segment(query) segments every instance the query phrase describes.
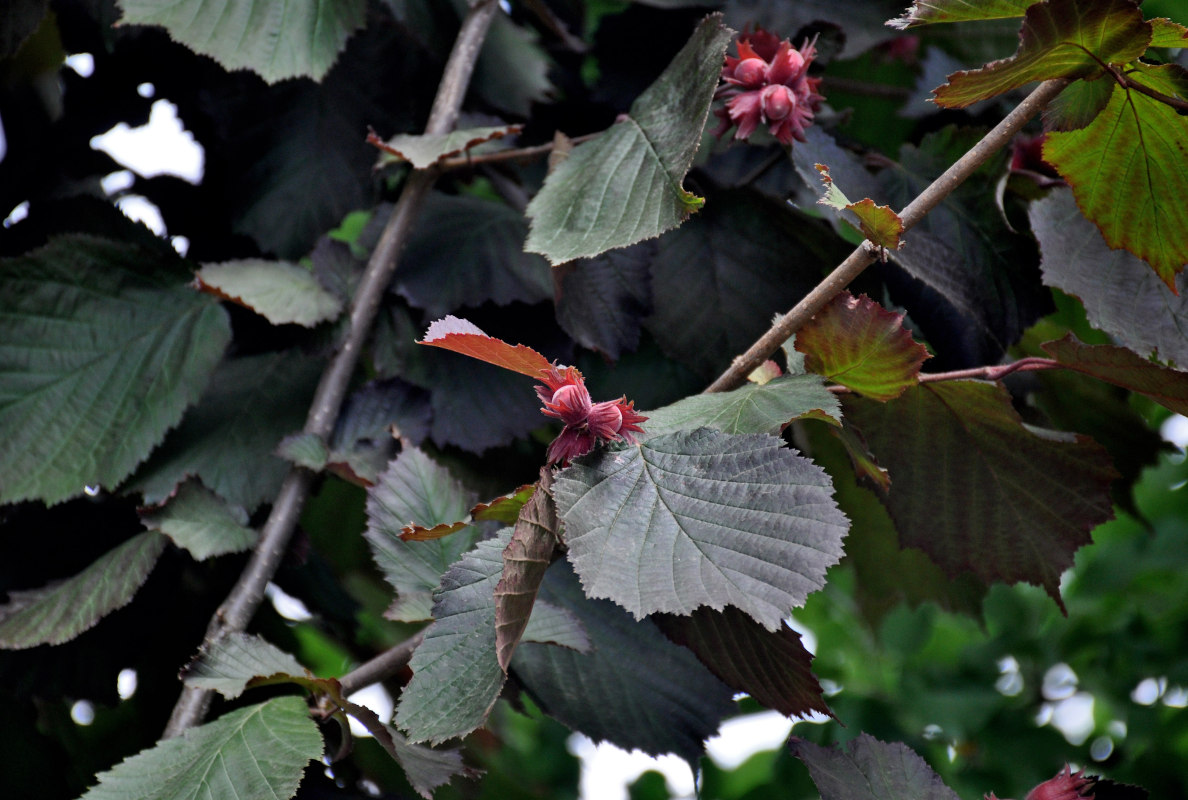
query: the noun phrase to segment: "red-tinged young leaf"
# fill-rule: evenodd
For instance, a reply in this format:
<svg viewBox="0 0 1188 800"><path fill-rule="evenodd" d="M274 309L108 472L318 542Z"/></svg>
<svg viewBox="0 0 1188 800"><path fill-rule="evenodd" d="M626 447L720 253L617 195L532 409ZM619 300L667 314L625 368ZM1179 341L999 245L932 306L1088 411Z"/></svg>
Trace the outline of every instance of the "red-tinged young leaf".
<svg viewBox="0 0 1188 800"><path fill-rule="evenodd" d="M785 624L775 632L768 631L738 609L728 608L720 612L699 608L689 616L657 615L656 623L669 638L691 650L706 667L731 688L748 694L765 706L787 716L807 716L816 712L832 716L818 681L811 671L812 656L803 646L800 635Z"/></svg>
<svg viewBox="0 0 1188 800"><path fill-rule="evenodd" d="M1075 550L1090 542L1089 530L1113 516L1109 487L1117 476L1104 449L1085 436L1066 434L1043 434L1024 425L1002 385L971 381L933 382L908 389L898 400L882 404L854 397L842 398L846 417L858 426L894 482L885 502L899 530L901 545L922 549L952 577L971 571L982 581L1027 582L1042 586L1060 605L1059 584L1061 573L1072 564Z"/></svg>
<svg viewBox="0 0 1188 800"><path fill-rule="evenodd" d="M552 367L551 362L538 352L524 345L510 345L486 334L469 321L449 315L432 323L420 343L442 348L535 378L540 380L542 371L546 371Z"/></svg>
<svg viewBox="0 0 1188 800"><path fill-rule="evenodd" d="M1043 157L1069 182L1082 213L1097 225L1110 248L1124 248L1147 262L1174 293L1176 277L1188 260L1188 204L1181 201L1188 193L1188 121L1171 106L1136 91L1115 87L1107 107L1087 126L1079 130L1049 133L1043 148ZM1185 70L1177 65L1151 66L1139 64L1128 72L1128 78L1166 95L1185 97L1188 87Z"/></svg>
<svg viewBox="0 0 1188 800"><path fill-rule="evenodd" d="M916 1L904 13L901 17L890 20L886 23L889 27L902 30L927 24L1011 18L1021 17L1029 6L1038 0L981 0L975 4L965 0L930 0L926 2Z"/></svg>
<svg viewBox="0 0 1188 800"><path fill-rule="evenodd" d="M1101 64L1120 64L1138 58L1146 51L1152 36L1151 25L1144 20L1140 8L1131 0L1048 0L1032 4L1026 11L1020 35L1021 44L1015 55L992 63L980 69L954 73L947 84L934 90L935 103L948 108L962 108L1030 82L1055 78L1082 78L1101 72Z"/></svg>
<svg viewBox="0 0 1188 800"><path fill-rule="evenodd" d="M522 129L521 125L461 129L439 135L421 135L399 134L385 142L374 132L368 133L367 142L378 148L392 158L381 158L381 164L402 160L410 162L416 169L424 169L446 158L457 155L483 143L519 133Z"/></svg>
<svg viewBox="0 0 1188 800"><path fill-rule="evenodd" d="M1188 27L1166 18L1154 18L1147 21L1152 25L1153 35L1149 46L1154 47L1182 48L1188 46Z"/></svg>
<svg viewBox="0 0 1188 800"><path fill-rule="evenodd" d="M427 541L441 538L464 529L470 524L466 521L458 521L451 523L442 523L428 528L417 524L408 525L401 529L399 537L402 541Z"/></svg>
<svg viewBox="0 0 1188 800"><path fill-rule="evenodd" d="M814 164L826 187L825 195L817 202L839 209L847 209L858 218L858 226L864 237L877 246L896 251L900 245L900 237L904 231L902 220L888 205L878 206L869 197L855 203L850 201L835 183L830 175L829 168L822 164Z"/></svg>
<svg viewBox="0 0 1188 800"><path fill-rule="evenodd" d="M495 499L489 502L476 504L471 511L472 518L476 520L493 521L501 522L507 525L514 525L519 518L520 511L533 495L536 490L536 484L528 484L519 487L515 492Z"/></svg>
<svg viewBox="0 0 1188 800"><path fill-rule="evenodd" d="M503 568L501 578L495 589L495 609L496 648L500 667L506 672L531 615L540 586L558 543L559 523L554 502L549 490L552 483L552 468L545 466L542 470L538 489L521 511L511 539L503 553Z"/></svg>
<svg viewBox="0 0 1188 800"><path fill-rule="evenodd" d="M854 297L847 292L841 292L798 332L794 347L806 356L806 368L868 397L885 401L899 396L908 387L915 384L922 364L929 356L924 346L916 342L902 324L903 315L887 311L865 295Z"/></svg>
<svg viewBox="0 0 1188 800"><path fill-rule="evenodd" d="M864 732L855 739L838 747L821 747L798 737L791 737L789 744L792 754L804 762L823 800L959 800L958 795L944 783L922 758L903 743L884 743Z"/></svg>
<svg viewBox="0 0 1188 800"><path fill-rule="evenodd" d="M1168 368L1144 359L1128 349L1109 345L1089 346L1078 341L1071 334L1063 339L1043 344L1043 348L1064 366L1145 395L1176 413L1188 415L1188 373Z"/></svg>

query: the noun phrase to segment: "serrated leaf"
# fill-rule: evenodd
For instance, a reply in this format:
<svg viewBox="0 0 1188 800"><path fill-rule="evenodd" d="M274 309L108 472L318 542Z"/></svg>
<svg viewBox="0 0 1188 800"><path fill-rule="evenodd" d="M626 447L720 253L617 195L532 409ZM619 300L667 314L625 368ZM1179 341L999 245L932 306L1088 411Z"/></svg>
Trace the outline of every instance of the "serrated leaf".
<svg viewBox="0 0 1188 800"><path fill-rule="evenodd" d="M249 517L242 507L231 506L196 480L188 480L179 487L176 493L162 507L140 509L140 521L146 528L164 533L177 545L185 549L199 561L215 556L252 549L257 539L257 533L247 525Z"/></svg>
<svg viewBox="0 0 1188 800"><path fill-rule="evenodd" d="M1148 262L1157 275L1175 292L1175 278L1188 260L1188 206L1175 200L1188 194L1188 153L1183 144L1188 138L1188 119L1170 106L1141 93L1115 86L1108 105L1089 125L1078 130L1050 133L1044 142L1043 157L1069 182L1081 211L1097 226L1110 248L1124 248ZM1179 65L1150 66L1138 63L1128 74L1129 79L1167 95L1188 94L1188 74Z"/></svg>
<svg viewBox="0 0 1188 800"><path fill-rule="evenodd" d="M396 160L409 161L416 169L424 169L444 159L461 153L483 143L519 133L522 129L521 125L500 126L462 129L439 135L424 135L398 134L385 142L372 132L366 141L395 158L385 159L380 163Z"/></svg>
<svg viewBox="0 0 1188 800"><path fill-rule="evenodd" d="M185 731L181 737L164 740L98 775L99 782L80 800L171 800L202 797L233 797L239 800L283 800L295 795L307 764L322 757L323 742L316 724L311 720L303 697L281 697L229 713L214 721Z"/></svg>
<svg viewBox="0 0 1188 800"><path fill-rule="evenodd" d="M706 427L732 434L751 433L778 434L790 421L818 412L835 421L841 420L840 404L835 394L828 391L821 376L812 373L779 377L760 385L751 383L727 392L694 395L659 409L647 411L646 437L652 437L671 432Z"/></svg>
<svg viewBox="0 0 1188 800"><path fill-rule="evenodd" d="M922 549L952 577L970 571L983 581L1027 582L1042 586L1059 603L1060 574L1072 564L1074 551L1090 541L1089 530L1113 516L1108 487L1116 475L1103 448L1084 436L1043 436L1023 424L1002 385L971 381L927 383L907 390L900 398L885 404L849 396L842 401L847 418L857 424L894 483L885 502L899 530L901 545Z"/></svg>
<svg viewBox="0 0 1188 800"><path fill-rule="evenodd" d="M941 779L918 754L902 743L884 743L865 733L860 733L857 738L840 747L832 748L821 747L798 737L790 739L791 753L805 763L823 800L959 800L958 795L946 786Z"/></svg>
<svg viewBox="0 0 1188 800"><path fill-rule="evenodd" d="M1065 87L1061 92L1043 111L1043 116L1045 131L1067 131L1080 129L1088 125L1098 116L1108 103L1115 85L1114 80L1104 77L1074 81Z"/></svg>
<svg viewBox="0 0 1188 800"><path fill-rule="evenodd" d="M7 649L25 649L44 644L56 645L69 641L95 625L107 614L126 605L149 576L167 542L166 536L149 531L137 535L104 554L76 576L36 589L9 591L9 602L0 607L0 647Z"/></svg>
<svg viewBox="0 0 1188 800"><path fill-rule="evenodd" d="M980 0L976 3L972 3L967 0L929 0L922 2L917 0L900 17L887 22L887 26L900 30L928 24L1021 17L1027 8L1038 0Z"/></svg>
<svg viewBox="0 0 1188 800"><path fill-rule="evenodd" d="M259 636L233 631L211 645L204 647L199 656L182 671L184 685L217 692L230 700L238 697L254 679L280 675L304 676L308 674L304 667L292 656Z"/></svg>
<svg viewBox="0 0 1188 800"><path fill-rule="evenodd" d="M521 642L547 644L568 648L581 653L590 653L593 647L588 634L579 617L570 610L538 598L532 609L532 613L521 637Z"/></svg>
<svg viewBox="0 0 1188 800"><path fill-rule="evenodd" d="M494 590L496 645L499 665L506 672L512 657L529 621L541 582L559 543L558 534L560 526L554 501L549 491L552 483L552 468L547 466L542 468L539 486L520 513L510 541L503 553L503 565L501 577Z"/></svg>
<svg viewBox="0 0 1188 800"><path fill-rule="evenodd" d="M398 450L399 443L418 445L427 437L431 420L430 399L425 391L399 378L389 378L369 382L350 395L341 410L330 438L329 469L348 480L366 486L372 485Z"/></svg>
<svg viewBox="0 0 1188 800"><path fill-rule="evenodd" d="M547 371L553 364L536 350L524 345L510 345L485 333L469 321L449 315L432 323L420 343L440 348L471 357L508 370L539 379L542 371Z"/></svg>
<svg viewBox="0 0 1188 800"><path fill-rule="evenodd" d="M907 387L916 384L922 364L929 356L925 347L915 341L903 325L903 314L889 312L864 294L856 297L842 291L798 331L795 348L806 355L806 368L868 397L885 401L898 397Z"/></svg>
<svg viewBox="0 0 1188 800"><path fill-rule="evenodd" d="M899 216L887 205L878 206L868 197L856 203L850 201L832 179L828 167L822 164L814 164L826 187L825 194L818 202L836 209L850 211L857 219L859 228L866 239L877 246L892 250L898 249L900 245L900 237L904 231L904 225Z"/></svg>
<svg viewBox="0 0 1188 800"><path fill-rule="evenodd" d="M550 175L526 211L532 222L525 249L545 256L553 265L653 238L681 223L705 202L681 187L697 149L732 32L721 24L721 15L712 15L704 20L661 76L632 105L630 112L594 141L579 145Z"/></svg>
<svg viewBox="0 0 1188 800"><path fill-rule="evenodd" d="M652 311L652 281L650 267L655 248L652 242L642 242L631 247L609 251L591 258L574 260L556 268L554 275L558 287L556 305L557 322L578 344L603 353L612 360L616 360L626 351L631 351L638 347L643 320Z"/></svg>
<svg viewBox="0 0 1188 800"><path fill-rule="evenodd" d="M127 490L143 492L146 504L163 503L187 477L196 477L224 499L251 512L274 497L289 467L275 451L283 437L301 428L323 366L321 360L292 351L228 359L218 367L201 399L130 481Z"/></svg>
<svg viewBox="0 0 1188 800"><path fill-rule="evenodd" d="M271 84L292 77L308 77L319 80L327 73L353 32L365 24L365 0L347 0L326 4L317 0L248 0L244 2L222 2L211 8L205 0L181 0L164 5L153 0L120 0L122 24L156 25L164 27L173 39L202 54L212 57L228 70L251 69Z"/></svg>
<svg viewBox="0 0 1188 800"><path fill-rule="evenodd" d="M980 69L954 73L947 84L935 90L935 103L948 108L961 108L1033 81L1057 78L1083 78L1099 73L1103 64L1125 63L1141 56L1149 45L1152 33L1150 24L1143 19L1142 12L1132 0L1047 0L1030 5L1025 12L1019 48L1015 55L992 63Z"/></svg>
<svg viewBox="0 0 1188 800"><path fill-rule="evenodd" d="M330 452L324 439L316 434L308 433L300 433L286 436L277 447L277 455L297 465L315 471L320 471L325 467L330 456Z"/></svg>
<svg viewBox="0 0 1188 800"><path fill-rule="evenodd" d="M1066 367L1145 395L1175 413L1188 414L1188 373L1167 368L1144 359L1127 349L1109 345L1087 346L1070 335L1061 340L1046 343L1041 346L1054 358Z"/></svg>
<svg viewBox="0 0 1188 800"><path fill-rule="evenodd" d="M433 789L448 784L456 774L470 779L480 776L482 771L468 767L463 763L461 750L455 749L435 749L412 743L398 731L382 722L371 709L347 701L346 710L364 725L367 729L400 766L414 791L427 800L431 800Z"/></svg>
<svg viewBox="0 0 1188 800"><path fill-rule="evenodd" d="M762 704L787 716L807 716L814 712L832 715L817 679L811 671L812 656L803 646L800 635L785 624L774 632L766 630L737 609L728 608L721 612L700 608L690 616L660 615L655 622L671 639L688 648L722 681L737 691L746 693Z"/></svg>
<svg viewBox="0 0 1188 800"><path fill-rule="evenodd" d="M495 605L494 592L503 568L503 552L511 541L512 529L506 527L494 538L480 542L442 576L440 589L434 594L433 615L435 619L409 663L414 676L402 693L396 712L396 722L408 735L411 741L437 744L450 738L464 736L482 725L501 690L506 677L496 655Z"/></svg>
<svg viewBox="0 0 1188 800"><path fill-rule="evenodd" d="M690 652L668 640L650 620L637 621L612 602L588 599L567 562L561 560L548 569L540 598L575 613L587 632L592 646L588 653L547 645L523 643L512 660L512 673L546 713L597 741L605 740L627 750L637 748L653 756L673 752L692 763L704 752L704 741L716 731L723 717L735 711L731 689L714 677Z"/></svg>
<svg viewBox="0 0 1188 800"><path fill-rule="evenodd" d="M1141 355L1156 355L1162 360L1188 367L1188 294L1174 295L1145 263L1127 251L1110 249L1095 226L1081 214L1069 190L1057 189L1030 206L1029 215L1032 228L1040 244L1044 282L1080 299L1090 323L1109 334L1118 342ZM1187 280L1182 273L1177 280L1178 287L1183 290Z"/></svg>
<svg viewBox="0 0 1188 800"><path fill-rule="evenodd" d="M293 263L260 259L241 259L227 262L205 264L195 275L200 288L224 299L231 300L260 314L274 324L296 324L312 328L319 323L336 318L343 310L343 301L321 286L311 271Z"/></svg>
<svg viewBox="0 0 1188 800"><path fill-rule="evenodd" d="M114 488L141 463L200 394L231 338L226 312L185 285L183 264L174 253L77 234L58 237L31 253L0 262L0 472L0 502L40 499L52 504L80 494L88 484Z"/></svg>
<svg viewBox="0 0 1188 800"><path fill-rule="evenodd" d="M517 488L515 492L494 499L488 502L476 504L471 510L471 516L477 520L485 520L502 522L506 525L514 525L519 517L520 511L536 491L536 484L527 484Z"/></svg>
<svg viewBox="0 0 1188 800"><path fill-rule="evenodd" d="M823 471L772 436L728 434L704 429L663 435L626 448L600 450L579 459L558 475L554 491L570 559L589 597L612 599L639 618L655 612L689 614L702 605L717 609L732 605L744 611L769 630L778 630L782 619L824 583L824 571L840 558L848 522L833 503L830 480Z"/></svg>
<svg viewBox="0 0 1188 800"><path fill-rule="evenodd" d="M431 618L431 593L439 584L442 574L471 546L478 532L474 530L430 541L404 543L399 536L406 525L417 522L426 527L452 523L464 517L473 502L473 496L442 467L417 448L408 448L399 455L368 492L367 506L368 526L366 535L379 569L398 594L394 618L408 622Z"/></svg>
<svg viewBox="0 0 1188 800"><path fill-rule="evenodd" d="M1184 48L1188 44L1188 28L1167 18L1154 18L1147 21L1151 24L1153 33L1150 47Z"/></svg>

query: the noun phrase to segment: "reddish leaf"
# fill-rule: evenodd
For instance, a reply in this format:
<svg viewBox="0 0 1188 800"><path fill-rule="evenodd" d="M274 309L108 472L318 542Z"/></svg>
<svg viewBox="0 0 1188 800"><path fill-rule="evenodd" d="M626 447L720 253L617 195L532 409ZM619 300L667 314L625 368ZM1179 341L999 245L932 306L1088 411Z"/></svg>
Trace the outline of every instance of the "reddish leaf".
<svg viewBox="0 0 1188 800"><path fill-rule="evenodd" d="M832 716L816 677L811 670L812 655L803 647L800 635L785 624L777 631L768 631L742 611L730 606L719 612L701 606L691 616L657 615L655 621L670 639L690 649L706 667L731 688L749 694L760 703L787 716L806 716L815 711Z"/></svg>
<svg viewBox="0 0 1188 800"><path fill-rule="evenodd" d="M400 134L385 142L373 131L368 134L367 142L398 160L410 161L416 169L424 169L446 158L456 155L483 143L519 133L522 129L521 125L504 126L457 130L443 135L422 135Z"/></svg>
<svg viewBox="0 0 1188 800"><path fill-rule="evenodd" d="M1147 360L1125 348L1109 345L1089 346L1078 341L1071 334L1063 339L1042 344L1044 350L1066 367L1145 395L1176 413L1188 415L1188 373L1168 368Z"/></svg>
<svg viewBox="0 0 1188 800"><path fill-rule="evenodd" d="M1128 62L1142 55L1151 41L1152 29L1133 0L1049 0L1035 3L1027 9L1020 35L1020 46L1015 55L992 63L980 69L956 72L949 77L949 82L934 91L936 104L949 108L961 108L1037 80L1087 77L1101 71L1100 63L1113 64Z"/></svg>
<svg viewBox="0 0 1188 800"><path fill-rule="evenodd" d="M1103 448L1085 436L1066 434L1044 435L1024 426L1002 385L971 381L935 382L911 388L895 402L881 404L853 397L842 398L846 417L857 424L895 481L885 502L899 530L902 546L922 549L952 577L970 571L984 581L1027 582L1041 585L1058 603L1060 574L1072 564L1075 551L1090 541L1089 530L1113 516L1108 486L1117 475Z"/></svg>
<svg viewBox="0 0 1188 800"><path fill-rule="evenodd" d="M438 347L478 359L493 365L539 379L543 371L549 370L552 366L551 362L538 352L524 345L510 345L485 333L469 321L449 315L431 324L424 338L419 343Z"/></svg>
<svg viewBox="0 0 1188 800"><path fill-rule="evenodd" d="M471 511L472 518L476 520L493 520L509 525L515 524L524 505L529 501L536 489L536 484L528 484L519 487L512 493L494 499L489 502L476 504Z"/></svg>
<svg viewBox="0 0 1188 800"><path fill-rule="evenodd" d="M864 237L877 246L896 251L900 245L900 237L904 230L903 221L888 205L878 206L869 198L865 198L855 203L850 201L834 183L827 166L820 164L814 164L826 187L826 194L817 202L839 209L850 210L858 218L858 225Z"/></svg>
<svg viewBox="0 0 1188 800"><path fill-rule="evenodd" d="M925 347L915 342L902 325L903 315L889 312L864 295L856 298L843 291L797 333L795 348L806 355L806 368L874 399L886 401L899 396L907 387L915 384L923 361L929 357Z"/></svg>
<svg viewBox="0 0 1188 800"><path fill-rule="evenodd" d="M521 511L510 542L504 551L502 576L494 591L495 603L496 650L499 664L505 672L528 623L542 581L558 542L557 536L559 525L555 503L551 494L552 472L551 467L543 467L539 487Z"/></svg>
<svg viewBox="0 0 1188 800"><path fill-rule="evenodd" d="M403 541L425 541L438 539L468 527L468 521L459 521L452 523L443 523L428 528L414 523L406 526L400 531L399 538Z"/></svg>

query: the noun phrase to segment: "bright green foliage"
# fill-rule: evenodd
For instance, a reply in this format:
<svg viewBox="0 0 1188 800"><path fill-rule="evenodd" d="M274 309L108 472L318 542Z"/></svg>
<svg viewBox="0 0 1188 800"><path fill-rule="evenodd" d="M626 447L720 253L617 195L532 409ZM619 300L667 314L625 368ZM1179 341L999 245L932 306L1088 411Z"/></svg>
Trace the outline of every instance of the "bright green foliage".
<svg viewBox="0 0 1188 800"><path fill-rule="evenodd" d="M1181 48L1188 44L1188 27L1166 18L1154 18L1149 21L1152 27L1153 34L1150 46L1155 47Z"/></svg>
<svg viewBox="0 0 1188 800"><path fill-rule="evenodd" d="M292 263L259 259L246 259L205 265L196 274L201 287L220 297L232 300L257 312L276 325L293 323L308 327L333 319L342 311L343 303L340 299L321 286L309 270Z"/></svg>
<svg viewBox="0 0 1188 800"><path fill-rule="evenodd" d="M958 72L950 76L947 84L935 90L936 102L943 107L961 108L1032 81L1056 78L1083 78L1100 72L1102 64L1124 63L1139 57L1146 51L1151 39L1151 25L1144 21L1140 9L1130 0L1047 0L1030 6L1025 15L1019 50L1015 55L977 70Z"/></svg>
<svg viewBox="0 0 1188 800"><path fill-rule="evenodd" d="M791 742L792 753L806 763L823 800L958 800L958 795L946 786L922 758L908 747L900 743L884 743L862 732L858 737L840 748L823 748L795 737Z"/></svg>
<svg viewBox="0 0 1188 800"><path fill-rule="evenodd" d="M7 502L38 498L52 504L79 495L88 484L114 489L143 460L197 398L222 355L230 334L226 312L188 287L180 259L164 246L155 249L82 235L66 235L24 256L0 261L0 498Z"/></svg>
<svg viewBox="0 0 1188 800"><path fill-rule="evenodd" d="M1074 81L1067 85L1044 111L1044 122L1049 131L1065 131L1081 129L1091 123L1106 106L1116 85L1113 79L1108 76L1103 75L1095 78Z"/></svg>
<svg viewBox="0 0 1188 800"><path fill-rule="evenodd" d="M933 23L956 22L1020 17L1036 0L982 0L974 4L966 0L931 0L927 2L915 2L904 13L902 17L887 21L889 26L901 30Z"/></svg>
<svg viewBox="0 0 1188 800"><path fill-rule="evenodd" d="M151 531L137 535L100 557L79 574L58 583L34 590L9 592L8 602L0 608L0 647L7 649L24 649L43 644L63 644L94 626L106 615L130 602L155 565L166 544L166 537Z"/></svg>
<svg viewBox="0 0 1188 800"><path fill-rule="evenodd" d="M805 354L806 368L867 397L885 401L899 396L908 387L915 384L922 364L928 357L927 350L902 327L903 315L889 312L864 295L856 298L843 291L798 332L795 348Z"/></svg>
<svg viewBox="0 0 1188 800"><path fill-rule="evenodd" d="M185 685L214 690L231 700L238 697L253 679L278 675L304 676L306 672L300 663L292 656L258 636L241 633L231 633L204 649L196 660L187 667L184 674Z"/></svg>
<svg viewBox="0 0 1188 800"><path fill-rule="evenodd" d="M848 522L834 504L828 477L816 466L767 435L731 435L703 428L692 432L666 434L625 449L600 450L581 458L559 475L554 489L570 559L589 597L612 599L638 618L656 612L689 614L702 605L718 610L728 605L739 607L771 632L780 629L781 620L822 584L825 570L839 559Z"/></svg>
<svg viewBox="0 0 1188 800"><path fill-rule="evenodd" d="M1175 278L1188 260L1188 206L1176 200L1188 190L1188 154L1183 143L1188 140L1188 119L1167 104L1143 94L1116 86L1105 109L1086 128L1049 134L1043 148L1044 156L1070 184L1082 213L1097 225L1110 248L1124 248L1148 262L1158 275L1174 292ZM1129 79L1163 94L1184 97L1187 84L1184 69L1175 65L1156 66L1138 65L1127 74Z"/></svg>
<svg viewBox="0 0 1188 800"><path fill-rule="evenodd" d="M707 18L662 75L635 102L627 115L596 140L577 147L553 172L526 210L533 223L524 249L544 255L553 265L656 237L681 223L705 202L681 187L699 143L713 92L718 82L724 53L732 32L723 26L718 17Z"/></svg>
<svg viewBox="0 0 1188 800"><path fill-rule="evenodd" d="M446 158L457 155L486 142L519 132L521 126L499 126L493 127L460 129L439 135L421 135L399 134L384 142L373 139L373 143L389 156L380 160L387 162L402 160L410 162L415 168L424 169Z"/></svg>
<svg viewBox="0 0 1188 800"><path fill-rule="evenodd" d="M821 376L814 374L794 374L776 378L762 385L750 383L729 392L693 395L663 408L646 412L645 434L649 437L677 431L705 427L729 433L759 433L778 434L790 421L807 416L823 416L840 421L841 411L836 395L826 390Z"/></svg>
<svg viewBox="0 0 1188 800"><path fill-rule="evenodd" d="M150 0L120 0L123 24L162 25L173 39L219 62L227 70L251 69L271 84L292 77L309 77L319 80L328 72L351 34L364 23L365 0L339 0L329 3L318 0L217 0L212 4L204 0L181 0L166 5Z"/></svg>
<svg viewBox="0 0 1188 800"><path fill-rule="evenodd" d="M233 797L242 800L283 800L295 795L307 764L322 756L323 741L315 723L309 719L304 699L297 697L281 697L229 713L217 720L185 732L182 737L165 740L99 775L99 783L84 795L84 800L176 800L180 798Z"/></svg>
<svg viewBox="0 0 1188 800"><path fill-rule="evenodd" d="M241 507L231 506L197 481L191 479L180 485L174 495L162 507L144 509L140 511L141 522L150 530L157 530L167 535L177 545L184 548L196 559L201 561L211 557L250 549L257 540L256 532L247 526L248 516Z"/></svg>

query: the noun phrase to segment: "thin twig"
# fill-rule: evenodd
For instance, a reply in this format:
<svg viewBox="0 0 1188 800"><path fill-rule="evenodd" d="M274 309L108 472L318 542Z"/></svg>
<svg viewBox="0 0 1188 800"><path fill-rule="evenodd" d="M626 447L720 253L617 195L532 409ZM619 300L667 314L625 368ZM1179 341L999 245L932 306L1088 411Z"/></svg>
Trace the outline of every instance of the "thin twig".
<svg viewBox="0 0 1188 800"><path fill-rule="evenodd" d="M430 170L414 172L409 178L381 236L354 297L348 334L320 379L303 431L327 438L332 431L363 346L369 337L381 300L395 270L398 257L408 237L408 233L438 173ZM205 641L208 645L229 633L244 630L262 601L265 587L273 577L283 557L313 481L313 472L294 467L286 476L248 565L210 622ZM472 4L460 29L442 77L425 132L430 135L447 133L454 127L481 46L498 6L496 0L480 0ZM201 722L210 706L211 693L185 686L162 736L168 739Z"/></svg>
<svg viewBox="0 0 1188 800"><path fill-rule="evenodd" d="M1188 113L1188 101L1162 93L1135 81L1126 75L1114 73L1124 87L1132 89L1167 105L1182 113Z"/></svg>
<svg viewBox="0 0 1188 800"><path fill-rule="evenodd" d="M389 678L408 664L413 652L423 639L424 635L422 631L383 652L339 678L343 695L349 695L365 687Z"/></svg>
<svg viewBox="0 0 1188 800"><path fill-rule="evenodd" d="M865 243L855 250L801 301L781 318L704 391L709 392L727 391L741 385L749 374L771 356L780 346L857 277L879 254ZM1027 121L1051 101L1067 84L1067 80L1057 79L1042 83L985 136L900 212L905 232L917 224L1020 130Z"/></svg>
<svg viewBox="0 0 1188 800"><path fill-rule="evenodd" d="M469 168L487 164L509 161L528 161L549 154L554 148L554 141L543 144L515 149L500 150L488 153L450 157L442 160L437 164L438 168L444 171ZM576 137L568 140L574 144L579 144L590 140L600 135L601 131Z"/></svg>
<svg viewBox="0 0 1188 800"><path fill-rule="evenodd" d="M940 373L920 373L917 378L919 384L928 383L972 379L996 381L1016 372L1038 371L1068 368L1054 359L1039 357L1026 357L1007 364L977 367ZM853 391L847 386L832 385L827 389L836 394L847 394Z"/></svg>

